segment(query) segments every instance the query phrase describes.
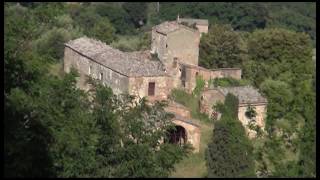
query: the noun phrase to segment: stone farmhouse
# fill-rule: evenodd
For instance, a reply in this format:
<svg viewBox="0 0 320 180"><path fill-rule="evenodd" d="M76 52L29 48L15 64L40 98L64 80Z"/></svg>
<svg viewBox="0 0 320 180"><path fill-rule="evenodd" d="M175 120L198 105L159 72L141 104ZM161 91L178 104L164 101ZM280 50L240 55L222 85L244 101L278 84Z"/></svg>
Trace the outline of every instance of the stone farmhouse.
<svg viewBox="0 0 320 180"><path fill-rule="evenodd" d="M241 69L237 68L227 68L211 70L198 66L200 33L207 33L208 25L207 20L179 19L175 21L166 21L152 28L151 51L122 52L100 41L84 37L73 40L65 44L64 59L64 71L69 72L71 67L75 68L81 73L76 85L81 89L88 90L89 86L86 82L87 75L100 80L102 83L112 88L115 94L128 93L140 97L147 97L148 101L161 100L166 100L172 89L177 88L183 89L188 92L192 92L196 85L196 76L201 76L207 81L211 79L223 77L232 77L236 79L241 79ZM174 132L170 140L174 143L183 143L188 142L192 144L195 152L199 152L200 138L200 129L196 121L192 119L188 110L181 105L171 102L166 110L175 114L173 121L177 125L178 132ZM196 29L180 23L183 22L196 23ZM205 94L211 92L209 89Z"/></svg>

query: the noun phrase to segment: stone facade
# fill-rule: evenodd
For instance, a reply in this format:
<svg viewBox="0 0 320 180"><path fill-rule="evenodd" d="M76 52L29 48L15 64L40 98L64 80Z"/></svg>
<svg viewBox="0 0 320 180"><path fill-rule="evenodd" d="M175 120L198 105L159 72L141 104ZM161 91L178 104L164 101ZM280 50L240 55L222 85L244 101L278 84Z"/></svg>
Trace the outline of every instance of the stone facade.
<svg viewBox="0 0 320 180"><path fill-rule="evenodd" d="M256 131L252 130L248 128L247 127L250 121L251 120L246 117L245 112L247 111L248 105L249 104L239 104L238 113L238 118L243 125L246 129L247 135L251 138L257 137L256 136ZM257 114L256 119L255 117L256 125L257 125L263 129L264 129L265 125L264 119L265 119L266 114L267 110L266 103L258 103L256 104L251 104L252 107L254 107Z"/></svg>
<svg viewBox="0 0 320 180"><path fill-rule="evenodd" d="M149 100L162 100L167 99L168 94L170 93L169 90L168 86L170 86L170 82L168 77L164 76L157 76L153 77L130 77L129 80L129 94L134 95L138 97L148 97ZM149 83L151 83L154 82L155 84L155 93L153 96L149 96L148 93L148 87Z"/></svg>
<svg viewBox="0 0 320 180"><path fill-rule="evenodd" d="M181 87L185 89L187 92L191 93L196 86L196 78L197 76L201 76L203 80L208 81L211 79L226 77L231 77L235 79L241 79L242 74L242 70L238 68L223 68L210 70L199 66L196 66L184 64L180 64L180 67L181 71L185 71L185 83Z"/></svg>
<svg viewBox="0 0 320 180"><path fill-rule="evenodd" d="M201 94L200 103L200 112L208 114L210 116L212 115L213 111L212 107L219 102L224 103L225 98L224 94L217 90L214 89L210 90L210 89L205 91Z"/></svg>
<svg viewBox="0 0 320 180"><path fill-rule="evenodd" d="M168 73L174 65L174 61L184 62L182 63L189 64L198 65L200 35L199 31L195 31L195 30L179 24L175 22L165 22L157 26L152 29L152 40L151 49L152 53L156 53L161 61L165 65Z"/></svg>
<svg viewBox="0 0 320 180"><path fill-rule="evenodd" d="M203 32L204 34L208 33L208 25L203 25L197 24L196 26L202 35Z"/></svg>
<svg viewBox="0 0 320 180"><path fill-rule="evenodd" d="M87 76L91 76L92 78L99 79L105 84L112 88L115 94L126 93L143 96L147 95L144 90L148 87L148 82L153 80L156 84L156 95L165 98L168 93L166 87L167 87L166 80L167 76L163 69L162 65L158 62L149 60L147 56L143 53L131 53L125 54L106 45L94 40L86 38L80 38L66 44L64 56L64 71L69 72L72 66L79 71L80 77L77 82L78 87L87 91L89 87L86 82ZM136 90L138 87L139 91Z"/></svg>
<svg viewBox="0 0 320 180"><path fill-rule="evenodd" d="M79 77L77 82L77 86L82 89L87 90L89 89L89 85L86 82L86 81L88 77L86 76L90 76L96 79L102 79L102 82L112 88L114 93L117 94L124 93L128 92L129 83L129 79L128 77L105 66L99 63L93 61L87 57L72 49L68 47L65 48L64 57L64 71L66 72L70 72L71 67L73 67L78 70L80 77Z"/></svg>

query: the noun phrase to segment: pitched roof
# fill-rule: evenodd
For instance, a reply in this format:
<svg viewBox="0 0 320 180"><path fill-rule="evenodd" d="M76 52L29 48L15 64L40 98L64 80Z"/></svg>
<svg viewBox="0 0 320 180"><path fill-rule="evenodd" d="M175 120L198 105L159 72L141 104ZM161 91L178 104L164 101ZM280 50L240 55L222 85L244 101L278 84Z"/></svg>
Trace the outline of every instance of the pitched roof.
<svg viewBox="0 0 320 180"><path fill-rule="evenodd" d="M166 75L165 71L164 71L162 63L159 61L151 60L151 55L148 55L148 52L135 52L127 53L111 47L100 41L86 37L83 37L70 41L64 45L68 47L89 58L94 61L98 62L104 66L109 68L122 74L130 77L145 76L162 76Z"/></svg>
<svg viewBox="0 0 320 180"><path fill-rule="evenodd" d="M251 104L258 103L267 103L267 99L261 96L257 89L256 89L251 86L240 86L236 87L218 87L217 89L226 96L229 92L230 93L238 97L239 101L240 104L244 103L246 104L253 103Z"/></svg>
<svg viewBox="0 0 320 180"><path fill-rule="evenodd" d="M208 23L209 24L207 19L199 19L185 18L179 18L179 23L184 22L185 22L191 25L192 24L197 23L195 24L202 25L207 25L208 27Z"/></svg>
<svg viewBox="0 0 320 180"><path fill-rule="evenodd" d="M195 32L197 31L184 25L180 24L176 21L166 21L158 25L153 27L157 32L164 34L168 34L182 28L188 29L194 32Z"/></svg>

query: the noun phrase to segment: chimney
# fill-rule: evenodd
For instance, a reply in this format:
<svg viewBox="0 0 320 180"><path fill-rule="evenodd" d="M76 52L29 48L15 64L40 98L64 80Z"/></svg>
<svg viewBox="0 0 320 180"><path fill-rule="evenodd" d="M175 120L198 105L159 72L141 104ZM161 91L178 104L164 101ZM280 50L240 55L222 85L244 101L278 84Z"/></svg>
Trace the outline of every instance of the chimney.
<svg viewBox="0 0 320 180"><path fill-rule="evenodd" d="M177 16L177 21L179 24L179 13Z"/></svg>

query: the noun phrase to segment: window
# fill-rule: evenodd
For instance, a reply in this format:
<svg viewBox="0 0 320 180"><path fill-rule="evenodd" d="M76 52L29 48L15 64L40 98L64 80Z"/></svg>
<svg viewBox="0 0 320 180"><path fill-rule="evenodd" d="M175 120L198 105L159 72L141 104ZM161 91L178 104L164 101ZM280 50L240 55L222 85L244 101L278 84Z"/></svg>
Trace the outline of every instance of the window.
<svg viewBox="0 0 320 180"><path fill-rule="evenodd" d="M100 73L100 76L99 78L102 82L103 80L103 73Z"/></svg>
<svg viewBox="0 0 320 180"><path fill-rule="evenodd" d="M154 96L155 94L155 82L149 82L148 91L148 96Z"/></svg>
<svg viewBox="0 0 320 180"><path fill-rule="evenodd" d="M197 71L195 75L197 76L195 77L197 77L199 73Z"/></svg>
<svg viewBox="0 0 320 180"><path fill-rule="evenodd" d="M89 69L89 75L91 75L92 70L92 66L90 64Z"/></svg>
<svg viewBox="0 0 320 180"><path fill-rule="evenodd" d="M168 45L166 43L166 48L168 48Z"/></svg>

